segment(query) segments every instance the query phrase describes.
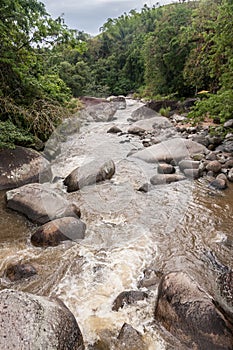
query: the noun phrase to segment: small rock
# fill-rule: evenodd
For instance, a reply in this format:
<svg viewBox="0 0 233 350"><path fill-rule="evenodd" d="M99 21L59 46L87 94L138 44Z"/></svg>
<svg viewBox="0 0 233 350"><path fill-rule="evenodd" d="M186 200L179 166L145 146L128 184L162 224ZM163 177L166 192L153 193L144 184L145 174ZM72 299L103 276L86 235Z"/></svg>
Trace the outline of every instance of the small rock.
<svg viewBox="0 0 233 350"><path fill-rule="evenodd" d="M18 280L28 278L32 276L37 274L37 272L35 268L30 264L22 264L18 263L20 264L15 264L8 266L5 272L6 277L10 279L11 282L18 281Z"/></svg>
<svg viewBox="0 0 233 350"><path fill-rule="evenodd" d="M65 179L64 181L64 185L67 186L67 192L71 192L79 190L84 187L98 183L108 179L111 179L115 172L115 165L113 161L109 160L102 164L98 164L98 162L94 162L87 164L82 167L74 169Z"/></svg>
<svg viewBox="0 0 233 350"><path fill-rule="evenodd" d="M208 171L214 171L212 172L217 173L221 170L222 166L220 162L216 160L212 160L214 161L211 161L207 164L206 169Z"/></svg>
<svg viewBox="0 0 233 350"><path fill-rule="evenodd" d="M140 187L139 187L138 191L146 193L149 191L150 185L151 184L146 183L144 184Z"/></svg>
<svg viewBox="0 0 233 350"><path fill-rule="evenodd" d="M130 325L126 323L125 322L121 329L117 338L118 342L118 347L119 349L130 350L145 350L149 347L146 347L145 343L144 343L142 335L135 329Z"/></svg>
<svg viewBox="0 0 233 350"><path fill-rule="evenodd" d="M229 159L229 160L225 162L224 167L227 168L233 168L233 159Z"/></svg>
<svg viewBox="0 0 233 350"><path fill-rule="evenodd" d="M86 228L86 224L80 220L72 217L65 217L63 218L57 219L45 224L37 229L35 233L31 236L31 241L33 245L42 247L55 246L59 245L62 241L71 240L76 241L84 238Z"/></svg>
<svg viewBox="0 0 233 350"><path fill-rule="evenodd" d="M232 128L233 126L233 119L231 119L229 120L224 123L224 127L227 128Z"/></svg>
<svg viewBox="0 0 233 350"><path fill-rule="evenodd" d="M229 181L233 182L233 169L232 167L229 171L228 176L227 176Z"/></svg>
<svg viewBox="0 0 233 350"><path fill-rule="evenodd" d="M145 133L145 129L142 128L137 126L131 126L128 130L128 132L129 134L138 135L140 136L144 134Z"/></svg>
<svg viewBox="0 0 233 350"><path fill-rule="evenodd" d="M221 178L216 178L216 179L210 182L210 187L212 187L218 190L223 190L227 188L227 184L225 180Z"/></svg>
<svg viewBox="0 0 233 350"><path fill-rule="evenodd" d="M108 133L121 133L122 131L120 128L116 126L112 126L107 132Z"/></svg>
<svg viewBox="0 0 233 350"><path fill-rule="evenodd" d="M174 182L185 180L186 178L185 176L178 174L157 174L159 175L154 175L150 180L151 184L153 185L168 184Z"/></svg>
<svg viewBox="0 0 233 350"><path fill-rule="evenodd" d="M135 303L136 301L143 300L148 297L148 294L144 292L138 291L124 291L118 295L113 304L112 309L114 311L118 311L121 307L122 309L124 305L131 304Z"/></svg>
<svg viewBox="0 0 233 350"><path fill-rule="evenodd" d="M212 152L209 152L206 156L206 160L212 161L217 160L217 156L216 153Z"/></svg>
<svg viewBox="0 0 233 350"><path fill-rule="evenodd" d="M165 163L159 163L158 166L157 170L159 174L171 174L175 173L175 167L173 165Z"/></svg>
<svg viewBox="0 0 233 350"><path fill-rule="evenodd" d="M184 175L189 178L197 179L201 176L200 175L199 169L184 169Z"/></svg>

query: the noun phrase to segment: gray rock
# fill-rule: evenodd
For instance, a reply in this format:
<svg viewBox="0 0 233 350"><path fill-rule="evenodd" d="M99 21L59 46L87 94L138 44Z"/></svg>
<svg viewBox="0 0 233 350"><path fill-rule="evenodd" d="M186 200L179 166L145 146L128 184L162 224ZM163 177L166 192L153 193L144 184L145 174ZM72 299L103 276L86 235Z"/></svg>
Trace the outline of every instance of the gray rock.
<svg viewBox="0 0 233 350"><path fill-rule="evenodd" d="M0 190L16 188L25 184L36 182L44 182L48 181L52 178L52 174L49 162L38 152L34 150L18 146L14 149L5 149L0 151Z"/></svg>
<svg viewBox="0 0 233 350"><path fill-rule="evenodd" d="M30 264L26 263L17 263L19 264L15 264L9 265L5 271L5 276L12 282L31 277L37 274L37 272L35 268Z"/></svg>
<svg viewBox="0 0 233 350"><path fill-rule="evenodd" d="M198 179L200 177L200 173L199 169L184 169L184 171L183 171L185 176L189 178L196 179Z"/></svg>
<svg viewBox="0 0 233 350"><path fill-rule="evenodd" d="M224 127L227 128L232 128L233 126L233 119L231 119L229 120L224 123Z"/></svg>
<svg viewBox="0 0 233 350"><path fill-rule="evenodd" d="M233 169L232 167L229 171L228 176L228 180L232 182L233 182Z"/></svg>
<svg viewBox="0 0 233 350"><path fill-rule="evenodd" d="M145 129L142 128L138 126L132 126L128 129L128 133L134 135L138 135L140 136L144 134L145 133Z"/></svg>
<svg viewBox="0 0 233 350"><path fill-rule="evenodd" d="M117 126L115 125L111 127L107 132L108 133L119 133L123 131Z"/></svg>
<svg viewBox="0 0 233 350"><path fill-rule="evenodd" d="M135 329L130 325L126 323L125 322L121 329L117 338L118 349L131 350L147 350L148 346L144 343L142 335Z"/></svg>
<svg viewBox="0 0 233 350"><path fill-rule="evenodd" d="M34 222L39 224L43 224L54 219L69 216L79 218L81 214L80 215L80 210L76 204L68 202L64 197L57 193L52 189L44 185L40 184L29 184L21 187L17 189L11 190L6 192L7 206L9 208L15 210L24 215L29 219Z"/></svg>
<svg viewBox="0 0 233 350"><path fill-rule="evenodd" d="M217 160L217 156L216 153L212 152L208 153L206 156L206 160L212 161Z"/></svg>
<svg viewBox="0 0 233 350"><path fill-rule="evenodd" d="M148 297L148 294L144 292L138 291L125 291L121 293L120 293L114 301L112 308L113 311L118 311L121 307L122 309L124 305L131 304L135 303L136 301L143 300Z"/></svg>
<svg viewBox="0 0 233 350"><path fill-rule="evenodd" d="M132 157L138 158L147 162L151 163L155 163L161 161L169 163L173 160L173 161L178 162L183 159L191 157L193 155L206 152L208 150L202 145L194 142L190 140L179 138L174 138L169 140L161 142L158 144L153 145L143 150L137 152L132 155Z"/></svg>
<svg viewBox="0 0 233 350"><path fill-rule="evenodd" d="M144 132L147 131L147 132L152 131L156 129L165 129L170 128L172 127L172 123L167 118L160 116L156 117L154 117L149 119L141 120L138 121L132 124L128 130L129 133L133 133L132 131L137 129L138 128L144 131Z"/></svg>
<svg viewBox="0 0 233 350"><path fill-rule="evenodd" d="M67 192L71 192L79 190L84 187L98 183L108 179L111 179L115 172L115 166L114 161L110 160L101 164L97 162L92 162L79 168L74 169L65 179L64 182L65 186L67 186Z"/></svg>
<svg viewBox="0 0 233 350"><path fill-rule="evenodd" d="M159 174L171 174L175 173L175 167L173 165L165 163L159 163L158 166L157 170Z"/></svg>
<svg viewBox="0 0 233 350"><path fill-rule="evenodd" d="M185 176L178 174L156 174L158 175L154 175L150 180L151 184L154 185L169 184L173 182L181 181L187 179Z"/></svg>
<svg viewBox="0 0 233 350"><path fill-rule="evenodd" d="M113 102L116 107L116 108L121 110L126 108L126 98L123 96L111 96L107 98L107 101Z"/></svg>
<svg viewBox="0 0 233 350"><path fill-rule="evenodd" d="M146 183L145 183L137 189L139 190L137 191L147 193L148 192L150 188L150 184Z"/></svg>
<svg viewBox="0 0 233 350"><path fill-rule="evenodd" d="M62 241L71 240L76 241L84 238L86 229L86 224L79 219L72 217L66 217L57 219L47 223L38 228L31 238L31 241L33 245L42 247L55 246L59 245Z"/></svg>
<svg viewBox="0 0 233 350"><path fill-rule="evenodd" d="M157 113L150 108L146 107L147 106L143 106L141 107L140 107L131 114L130 120L135 122L141 120L147 119L155 117L160 117L160 115L161 114Z"/></svg>
<svg viewBox="0 0 233 350"><path fill-rule="evenodd" d="M25 350L29 349L38 350L44 349L51 350L84 350L83 339L80 329L73 315L65 305L58 299L49 298L12 290L4 290L0 292L0 346L1 350L14 349L20 349Z"/></svg>
<svg viewBox="0 0 233 350"><path fill-rule="evenodd" d="M223 190L227 188L227 183L225 179L221 178L218 178L217 176L217 178L210 182L210 187L214 187L212 188L219 190Z"/></svg>
<svg viewBox="0 0 233 350"><path fill-rule="evenodd" d="M186 159L188 160L183 160L178 163L180 164L178 164L181 171L184 172L185 169L199 169L200 162L198 161L190 160Z"/></svg>
<svg viewBox="0 0 233 350"><path fill-rule="evenodd" d="M185 272L173 272L164 276L161 281L158 292L158 296L155 311L155 317L157 321L189 348L194 349L228 350L232 349L233 341L232 326L226 320L219 310L215 306L209 295L202 290L194 280L189 277Z"/></svg>
<svg viewBox="0 0 233 350"><path fill-rule="evenodd" d="M221 170L222 166L220 162L216 160L212 160L214 161L211 161L207 164L206 169L207 171L211 171L215 173L217 173Z"/></svg>

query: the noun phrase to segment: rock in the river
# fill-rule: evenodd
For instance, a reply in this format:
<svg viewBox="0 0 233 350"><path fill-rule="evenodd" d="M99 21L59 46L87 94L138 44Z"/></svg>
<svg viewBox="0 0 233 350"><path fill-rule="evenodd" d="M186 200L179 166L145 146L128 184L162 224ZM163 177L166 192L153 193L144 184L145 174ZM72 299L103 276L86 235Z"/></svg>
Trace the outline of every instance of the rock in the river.
<svg viewBox="0 0 233 350"><path fill-rule="evenodd" d="M170 128L172 127L172 123L166 117L158 116L159 117L154 117L149 119L141 120L138 121L134 123L129 127L128 132L132 134L136 134L135 130L144 131L142 132L148 131L152 131L156 129L165 129Z"/></svg>
<svg viewBox="0 0 233 350"><path fill-rule="evenodd" d="M111 96L107 98L108 101L113 102L116 106L116 108L121 110L126 108L126 98L124 96L120 95L121 96Z"/></svg>
<svg viewBox="0 0 233 350"><path fill-rule="evenodd" d="M225 175L223 174L219 174L214 180L210 182L210 187L212 187L218 190L223 190L227 188L227 179Z"/></svg>
<svg viewBox="0 0 233 350"><path fill-rule="evenodd" d="M169 184L173 182L181 181L187 179L186 177L180 174L155 174L150 180L150 181L152 185Z"/></svg>
<svg viewBox="0 0 233 350"><path fill-rule="evenodd" d="M117 126L115 125L113 126L109 129L108 129L107 133L114 133L112 134L116 133L119 133L123 131Z"/></svg>
<svg viewBox="0 0 233 350"><path fill-rule="evenodd" d="M109 179L111 179L115 172L115 165L113 161L109 160L102 164L100 164L97 162L92 162L79 168L74 169L65 179L64 182L65 186L67 186L67 192L71 192L79 190L84 187L87 186Z"/></svg>
<svg viewBox="0 0 233 350"><path fill-rule="evenodd" d="M5 149L0 151L0 190L16 188L25 184L36 182L44 182L48 181L52 178L52 174L50 166L48 161L38 152L34 150L27 148L16 146L16 149Z"/></svg>
<svg viewBox="0 0 233 350"><path fill-rule="evenodd" d="M143 338L141 334L135 329L130 325L126 323L124 323L121 329L117 338L118 342L118 349L131 350L146 350L147 348L143 340Z"/></svg>
<svg viewBox="0 0 233 350"><path fill-rule="evenodd" d="M198 169L199 167L200 162L199 161L189 160L183 160L178 163L180 164L178 164L181 171L184 172L185 169Z"/></svg>
<svg viewBox="0 0 233 350"><path fill-rule="evenodd" d="M148 297L148 294L144 292L140 291L125 291L121 293L120 293L114 301L112 308L113 311L117 311L125 305L135 303L136 301L143 300Z"/></svg>
<svg viewBox="0 0 233 350"><path fill-rule="evenodd" d="M200 177L200 173L199 169L184 169L184 171L183 172L186 177L194 179L198 179Z"/></svg>
<svg viewBox="0 0 233 350"><path fill-rule="evenodd" d="M86 228L86 224L79 219L72 217L66 217L57 219L47 223L38 228L31 238L31 241L33 245L42 247L55 246L59 245L62 241L71 240L76 241L84 238Z"/></svg>
<svg viewBox="0 0 233 350"><path fill-rule="evenodd" d="M83 339L80 329L73 315L65 305L58 299L49 298L12 290L4 290L0 292L0 346L1 350L14 349L32 349L37 350L41 349L72 350L84 350Z"/></svg>
<svg viewBox="0 0 233 350"><path fill-rule="evenodd" d="M233 339L232 326L226 321L224 317L215 306L212 299L198 286L196 282L183 272L173 272L164 276L161 281L158 292L158 297L155 309L155 317L161 324L190 349L203 350L230 350L233 346Z"/></svg>
<svg viewBox="0 0 233 350"><path fill-rule="evenodd" d="M153 145L135 153L132 156L140 159L150 163L154 163L162 161L170 163L173 159L174 162L178 162L183 159L188 158L193 155L207 152L207 149L202 145L194 142L190 140L179 138L174 138L169 140L161 142L161 143Z"/></svg>
<svg viewBox="0 0 233 350"><path fill-rule="evenodd" d="M25 215L29 219L34 222L39 224L43 224L49 221L54 219L63 217L72 216L78 218L80 217L80 210L75 203L70 203L62 196L50 188L42 184L29 184L13 190L7 191L6 195L7 201L7 207L11 209L15 210Z"/></svg>
<svg viewBox="0 0 233 350"><path fill-rule="evenodd" d="M150 108L149 108L145 106L142 106L137 109L131 114L130 120L135 122L141 120L147 119L155 117L161 117L161 115Z"/></svg>
<svg viewBox="0 0 233 350"><path fill-rule="evenodd" d="M217 173L221 170L222 166L222 165L218 160L215 160L211 161L207 164L206 169L208 171L213 171L211 172Z"/></svg>
<svg viewBox="0 0 233 350"><path fill-rule="evenodd" d="M165 163L159 163L158 165L158 169L157 169L159 174L171 174L175 173L175 167L173 165Z"/></svg>
<svg viewBox="0 0 233 350"><path fill-rule="evenodd" d="M228 176L228 180L232 182L233 182L233 169L232 167L229 171Z"/></svg>
<svg viewBox="0 0 233 350"><path fill-rule="evenodd" d="M27 278L28 278L37 274L37 272L35 268L30 264L26 263L19 263L17 264L13 264L8 266L5 272L6 277L12 282Z"/></svg>

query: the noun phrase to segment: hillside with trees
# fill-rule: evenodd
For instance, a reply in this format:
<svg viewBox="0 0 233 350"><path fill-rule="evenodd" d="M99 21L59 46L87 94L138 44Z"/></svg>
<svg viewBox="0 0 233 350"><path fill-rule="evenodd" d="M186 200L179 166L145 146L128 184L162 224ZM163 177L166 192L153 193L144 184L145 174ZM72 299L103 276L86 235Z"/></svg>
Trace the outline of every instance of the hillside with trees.
<svg viewBox="0 0 233 350"><path fill-rule="evenodd" d="M0 65L0 98L1 102L0 119L0 147L10 147L15 144L28 145L39 148L41 144L47 140L51 133L63 118L77 111L79 104L78 97L85 95L101 97L133 93L138 97L150 99L172 98L181 99L185 97L198 96L199 92L206 91L191 113L191 117L198 118L207 115L213 118L217 116L223 122L233 116L233 29L232 25L233 13L233 3L229 0L207 0L180 2L164 6L154 6L150 8L145 5L139 13L134 9L114 19L109 18L100 30L100 34L94 37L80 31L68 29L62 18L53 20L46 10L43 4L35 0L3 0L1 5L0 24L0 44L1 48Z"/></svg>

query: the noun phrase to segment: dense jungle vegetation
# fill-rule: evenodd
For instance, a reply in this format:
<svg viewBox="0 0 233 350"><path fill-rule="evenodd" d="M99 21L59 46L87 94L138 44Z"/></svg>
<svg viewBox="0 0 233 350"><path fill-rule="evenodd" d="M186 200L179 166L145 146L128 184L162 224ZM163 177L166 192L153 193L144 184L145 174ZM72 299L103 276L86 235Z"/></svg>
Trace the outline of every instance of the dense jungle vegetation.
<svg viewBox="0 0 233 350"><path fill-rule="evenodd" d="M9 147L15 144L32 146L40 148L63 118L77 111L79 104L78 97L84 95L103 96L133 93L138 96L150 99L171 98L181 99L185 97L194 96L201 92L205 92L190 115L194 118L201 117L207 114L211 117L219 116L222 122L233 117L233 25L233 0L214 0L184 1L164 6L155 6L151 8L145 5L140 12L133 10L115 19L109 18L100 30L100 34L94 37L80 31L69 29L61 17L55 20L47 13L44 4L35 0L2 0L0 18L0 148Z"/></svg>

